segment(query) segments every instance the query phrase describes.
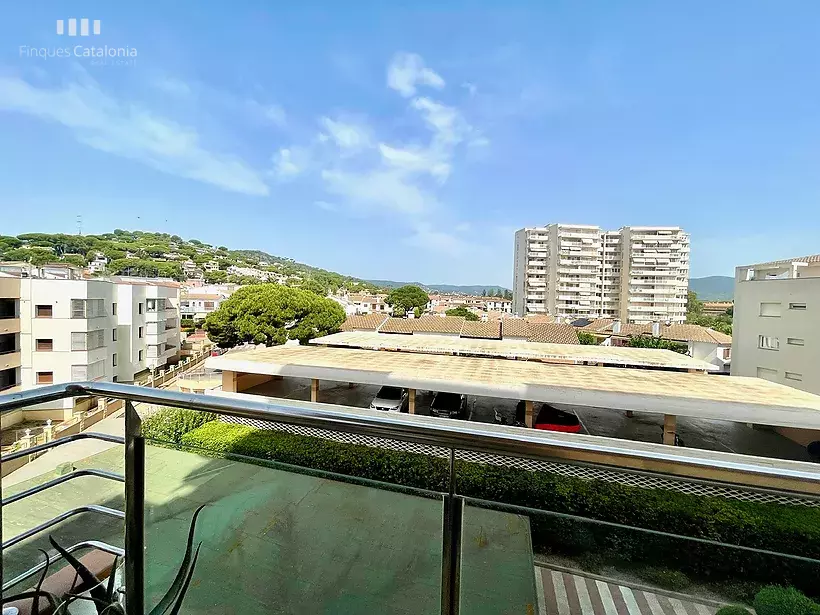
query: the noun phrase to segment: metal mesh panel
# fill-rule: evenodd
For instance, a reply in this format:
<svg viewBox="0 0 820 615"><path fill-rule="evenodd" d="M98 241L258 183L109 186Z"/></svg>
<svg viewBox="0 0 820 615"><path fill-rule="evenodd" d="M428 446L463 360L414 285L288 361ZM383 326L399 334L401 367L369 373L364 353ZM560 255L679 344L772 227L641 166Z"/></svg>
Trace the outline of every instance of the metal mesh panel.
<svg viewBox="0 0 820 615"><path fill-rule="evenodd" d="M750 502L820 507L820 501L795 495L762 492L738 487L702 483L679 478L654 476L625 470L585 466L542 460L537 460L477 452L458 450L457 458L464 461L510 467L530 471L545 472L585 480L597 480L648 489L662 489L700 496L719 497ZM245 425L261 429L281 431L298 435L316 437L339 442L446 458L450 456L448 448L406 442L390 439L292 425L281 423L224 416L221 421Z"/></svg>

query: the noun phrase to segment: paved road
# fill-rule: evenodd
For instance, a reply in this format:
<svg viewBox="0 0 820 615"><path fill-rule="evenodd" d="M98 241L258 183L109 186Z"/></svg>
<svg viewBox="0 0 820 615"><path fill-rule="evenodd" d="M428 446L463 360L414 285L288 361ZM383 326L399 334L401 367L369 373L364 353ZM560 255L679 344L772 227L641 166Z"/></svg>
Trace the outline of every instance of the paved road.
<svg viewBox="0 0 820 615"><path fill-rule="evenodd" d="M691 598L684 600L657 593L635 589L586 577L553 570L546 568L536 567L535 572L539 595L539 604L541 615L714 615L718 608Z"/></svg>

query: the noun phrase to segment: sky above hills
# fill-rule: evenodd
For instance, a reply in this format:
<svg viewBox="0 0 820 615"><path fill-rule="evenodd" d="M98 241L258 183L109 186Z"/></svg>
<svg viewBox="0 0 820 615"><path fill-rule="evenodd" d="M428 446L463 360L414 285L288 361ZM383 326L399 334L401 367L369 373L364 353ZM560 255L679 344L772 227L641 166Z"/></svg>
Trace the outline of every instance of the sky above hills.
<svg viewBox="0 0 820 615"><path fill-rule="evenodd" d="M660 3L431 3L270 3L71 2L6 3L0 29L0 233L75 232L77 214L87 234L121 228L174 233L237 249L259 249L358 277L511 285L514 229L553 222L596 224L606 228L648 224L680 225L692 234L692 276L732 275L734 265L818 252L820 110L816 69L820 62L820 5L814 3L728 2ZM100 35L68 37L68 18L100 20ZM136 49L136 57L114 59L82 55L102 46ZM63 36L56 33L57 19L66 20Z"/></svg>

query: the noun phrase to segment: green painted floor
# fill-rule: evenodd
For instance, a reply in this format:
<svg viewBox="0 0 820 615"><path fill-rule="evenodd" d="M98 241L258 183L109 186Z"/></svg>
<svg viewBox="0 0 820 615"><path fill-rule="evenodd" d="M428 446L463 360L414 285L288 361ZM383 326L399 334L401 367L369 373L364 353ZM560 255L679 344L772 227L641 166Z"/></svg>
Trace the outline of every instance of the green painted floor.
<svg viewBox="0 0 820 615"><path fill-rule="evenodd" d="M439 613L440 600L442 500L334 481L276 469L149 446L146 463L146 578L149 607L171 583L184 551L190 518L198 504L206 503L195 534L203 548L182 612L188 614L311 613L414 614ZM533 613L536 600L528 520L515 515L469 507L465 508L462 571L462 614ZM80 503L97 502L122 508L122 485L85 477L3 509L5 536L9 536ZM64 523L56 532L64 544L91 537L122 545L122 524L86 514ZM30 566L38 545L46 545L45 536L4 552L6 578ZM122 449L118 447L75 464L122 471ZM52 476L14 486L17 491Z"/></svg>

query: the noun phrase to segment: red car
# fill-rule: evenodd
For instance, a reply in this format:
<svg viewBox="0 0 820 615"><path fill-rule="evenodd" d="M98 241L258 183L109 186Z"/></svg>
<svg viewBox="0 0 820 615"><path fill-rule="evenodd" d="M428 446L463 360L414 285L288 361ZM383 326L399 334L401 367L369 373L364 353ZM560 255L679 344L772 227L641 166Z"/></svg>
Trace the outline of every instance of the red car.
<svg viewBox="0 0 820 615"><path fill-rule="evenodd" d="M539 429L571 433L577 433L581 432L581 425L579 419L573 413L560 410L548 404L541 404L537 411L534 427ZM518 402L514 417L506 416L496 408L495 412L495 422L498 424L521 426L525 426L525 403L523 400Z"/></svg>

